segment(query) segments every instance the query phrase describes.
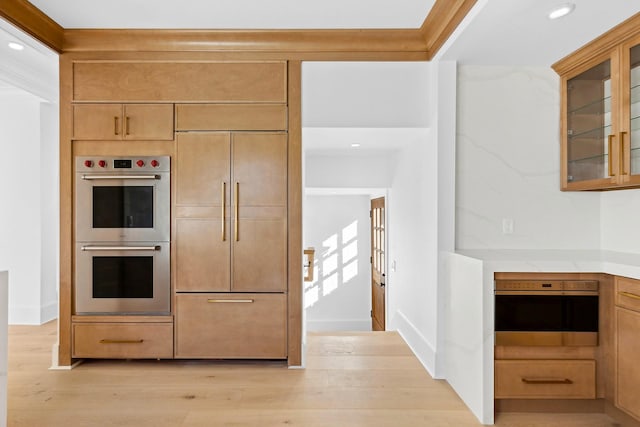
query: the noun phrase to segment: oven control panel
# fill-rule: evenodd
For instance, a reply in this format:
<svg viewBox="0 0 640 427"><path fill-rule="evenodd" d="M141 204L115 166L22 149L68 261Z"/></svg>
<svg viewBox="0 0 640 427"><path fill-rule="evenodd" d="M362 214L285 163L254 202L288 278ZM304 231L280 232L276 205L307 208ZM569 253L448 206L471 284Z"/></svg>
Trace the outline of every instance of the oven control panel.
<svg viewBox="0 0 640 427"><path fill-rule="evenodd" d="M531 291L591 291L598 292L598 281L581 280L559 281L561 280L541 281L513 280L497 280L495 283L495 291L520 291L524 292Z"/></svg>
<svg viewBox="0 0 640 427"><path fill-rule="evenodd" d="M125 157L89 156L76 157L75 167L77 172L92 172L96 173L107 172L112 172L126 173L135 172L170 172L170 156L139 156Z"/></svg>

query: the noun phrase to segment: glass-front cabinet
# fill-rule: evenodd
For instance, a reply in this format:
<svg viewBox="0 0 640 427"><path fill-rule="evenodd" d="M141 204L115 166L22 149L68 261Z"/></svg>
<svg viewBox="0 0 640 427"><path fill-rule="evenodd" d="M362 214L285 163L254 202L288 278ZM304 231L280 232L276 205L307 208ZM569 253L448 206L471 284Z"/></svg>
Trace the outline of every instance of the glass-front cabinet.
<svg viewBox="0 0 640 427"><path fill-rule="evenodd" d="M565 74L561 74L562 93L561 150L561 186L563 190L603 190L640 186L640 34L597 55L589 56L584 62L571 64Z"/></svg>

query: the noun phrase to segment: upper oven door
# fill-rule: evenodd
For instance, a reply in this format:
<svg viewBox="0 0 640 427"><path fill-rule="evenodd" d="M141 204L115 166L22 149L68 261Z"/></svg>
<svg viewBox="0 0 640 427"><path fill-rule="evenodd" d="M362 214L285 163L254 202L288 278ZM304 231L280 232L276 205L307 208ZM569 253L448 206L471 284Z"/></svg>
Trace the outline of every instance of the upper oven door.
<svg viewBox="0 0 640 427"><path fill-rule="evenodd" d="M98 164L99 160L83 158L77 158L75 211L76 215L76 241L88 242L95 241L142 241L157 242L170 240L170 175L169 171L155 170L143 160L143 166L137 167L130 159L122 164L130 168L114 169L115 160L102 161L110 165L101 170L85 170ZM164 161L168 164L168 158Z"/></svg>

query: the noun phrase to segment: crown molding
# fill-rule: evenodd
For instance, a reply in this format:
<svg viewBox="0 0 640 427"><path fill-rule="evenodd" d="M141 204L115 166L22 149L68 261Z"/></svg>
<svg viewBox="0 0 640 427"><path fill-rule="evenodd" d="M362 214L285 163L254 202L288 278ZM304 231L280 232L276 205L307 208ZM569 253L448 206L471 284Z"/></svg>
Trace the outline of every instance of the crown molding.
<svg viewBox="0 0 640 427"><path fill-rule="evenodd" d="M436 0L434 4L419 30L426 43L426 48L429 53L429 59L433 58L439 50L469 12L478 0Z"/></svg>
<svg viewBox="0 0 640 427"><path fill-rule="evenodd" d="M559 75L563 75L568 73L577 67L610 51L625 41L639 34L640 34L640 13L637 13L605 33L552 65L552 69Z"/></svg>
<svg viewBox="0 0 640 427"><path fill-rule="evenodd" d="M0 3L0 16L17 27L29 34L58 53L63 52L64 32L63 28L48 16L26 0L2 0Z"/></svg>
<svg viewBox="0 0 640 427"><path fill-rule="evenodd" d="M251 53L274 57L319 60L339 59L408 60L428 60L433 57L473 6L477 0L436 0L420 29L355 29L333 30L195 30L65 29L26 0L3 0L0 4L0 16L6 19L59 53L74 52L211 52L247 54Z"/></svg>

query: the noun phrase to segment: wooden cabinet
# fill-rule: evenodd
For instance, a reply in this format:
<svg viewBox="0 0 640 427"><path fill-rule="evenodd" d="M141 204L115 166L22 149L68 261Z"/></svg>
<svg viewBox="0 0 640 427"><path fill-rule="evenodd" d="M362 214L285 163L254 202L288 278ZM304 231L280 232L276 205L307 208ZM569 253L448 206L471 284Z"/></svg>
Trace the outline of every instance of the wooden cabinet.
<svg viewBox="0 0 640 427"><path fill-rule="evenodd" d="M615 313L615 370L616 374L615 399L616 406L640 420L640 366L637 361L640 353L640 281L616 276Z"/></svg>
<svg viewBox="0 0 640 427"><path fill-rule="evenodd" d="M510 398L547 399L553 398L562 399L596 399L596 365L595 360L496 360L495 365L495 399Z"/></svg>
<svg viewBox="0 0 640 427"><path fill-rule="evenodd" d="M100 323L73 323L73 333L72 356L78 358L111 358L118 359L141 358L173 358L173 323L128 323L102 322Z"/></svg>
<svg viewBox="0 0 640 427"><path fill-rule="evenodd" d="M287 196L287 135L283 133L239 133L221 132L191 133L178 133L176 164L176 280L175 287L177 292L215 292L224 291L259 292L281 292L286 290Z"/></svg>
<svg viewBox="0 0 640 427"><path fill-rule="evenodd" d="M287 339L286 294L219 293L184 293L176 295L176 315L179 320L176 324L176 358L257 358L280 359L286 358Z"/></svg>
<svg viewBox="0 0 640 427"><path fill-rule="evenodd" d="M173 104L73 104L73 139L80 140L174 140L174 131Z"/></svg>
<svg viewBox="0 0 640 427"><path fill-rule="evenodd" d="M561 186L563 190L584 190L613 189L640 186L640 34L639 19L627 21L584 48L555 64L554 69L561 75Z"/></svg>

